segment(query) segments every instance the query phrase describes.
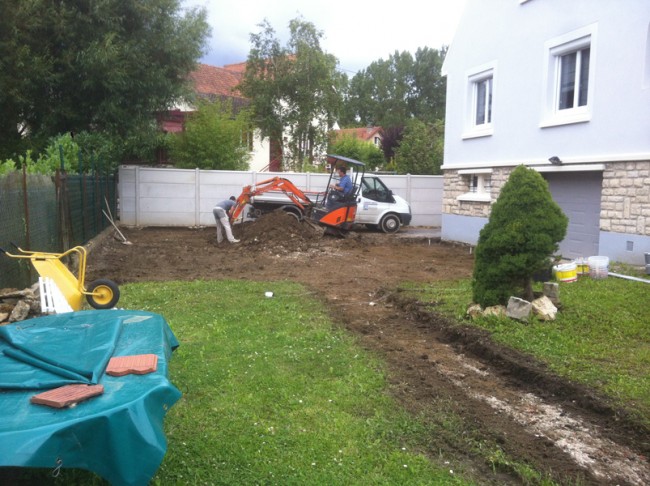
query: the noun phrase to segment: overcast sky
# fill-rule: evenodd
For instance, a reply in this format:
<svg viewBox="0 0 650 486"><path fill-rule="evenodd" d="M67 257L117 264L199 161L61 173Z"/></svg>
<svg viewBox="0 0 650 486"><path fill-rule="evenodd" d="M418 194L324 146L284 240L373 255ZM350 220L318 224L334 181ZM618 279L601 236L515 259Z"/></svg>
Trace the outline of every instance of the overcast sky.
<svg viewBox="0 0 650 486"><path fill-rule="evenodd" d="M324 33L321 43L323 50L339 59L339 68L351 77L358 71L367 67L374 61L387 58L396 51L407 51L414 55L419 47L439 48L451 42L466 0L407 0L368 2L344 0L184 0L184 6L205 6L208 11L208 21L213 31L208 43L208 53L201 59L202 63L218 66L245 61L250 47L250 33L260 33L259 24L266 18L285 47L289 37L288 26L290 20L300 17L314 24L316 28Z"/></svg>

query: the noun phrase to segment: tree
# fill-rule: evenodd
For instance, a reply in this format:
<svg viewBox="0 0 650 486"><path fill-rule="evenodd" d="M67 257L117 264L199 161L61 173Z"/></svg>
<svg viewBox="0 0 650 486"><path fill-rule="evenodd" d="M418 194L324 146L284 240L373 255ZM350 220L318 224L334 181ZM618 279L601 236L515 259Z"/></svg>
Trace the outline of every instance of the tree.
<svg viewBox="0 0 650 486"><path fill-rule="evenodd" d="M385 160L390 164L394 165L395 152L403 137L405 127L402 125L398 126L382 127L382 135L381 147Z"/></svg>
<svg viewBox="0 0 650 486"><path fill-rule="evenodd" d="M447 46L437 50L424 47L416 51L413 67L413 94L410 100L411 113L417 118L428 123L433 123L445 120L446 95L446 79L441 73L442 67L447 51Z"/></svg>
<svg viewBox="0 0 650 486"><path fill-rule="evenodd" d="M345 124L355 123L372 126L389 126L403 124L409 117L408 99L411 91L411 76L413 60L411 54L405 51L401 53L397 51L386 60L381 59L372 63L366 69L359 72L351 79L347 102L349 109L345 112L348 118L341 120Z"/></svg>
<svg viewBox="0 0 650 486"><path fill-rule="evenodd" d="M443 159L444 143L444 124L440 121L430 124L425 123L417 119L411 119L405 129L400 143L395 152L395 157L398 173L419 175L428 174L441 174L441 167Z"/></svg>
<svg viewBox="0 0 650 486"><path fill-rule="evenodd" d="M3 114L0 123L0 156L11 156L29 146L42 146L48 138L60 133L88 131L103 131L125 137L151 121L156 112L165 110L186 92L186 80L200 55L209 31L205 9L193 9L182 13L180 0L63 0L55 2L44 0L4 0L0 22L0 110Z"/></svg>
<svg viewBox="0 0 650 486"><path fill-rule="evenodd" d="M237 115L233 114L231 105L217 101L213 102L204 101L199 103L196 111L189 115L183 132L171 136L169 141L171 158L176 167L221 170L248 170L249 153L248 146L244 142L250 127L250 123L247 111L240 111Z"/></svg>
<svg viewBox="0 0 650 486"><path fill-rule="evenodd" d="M331 144L329 153L348 157L362 162L373 169L384 165L384 159L382 151L371 142L365 141L351 135L345 135Z"/></svg>
<svg viewBox="0 0 650 486"><path fill-rule="evenodd" d="M313 162L317 154L325 152L328 131L337 116L341 101L340 92L347 78L336 71L337 59L321 50L320 41L323 35L312 23L299 19L294 19L289 22L290 39L286 47L282 47L273 29L266 20L260 25L261 32L251 35L251 47L243 80L239 88L244 96L250 99L254 122L264 136L281 143L284 169L299 169L305 161Z"/></svg>
<svg viewBox="0 0 650 486"><path fill-rule="evenodd" d="M472 285L474 301L483 306L507 303L510 296L521 296L529 301L533 299L532 282L532 275L544 267L566 233L568 219L557 204L553 200L546 182L539 173L522 165L515 169L502 189L499 197L493 206L489 220L480 233L475 255L475 262Z"/></svg>
<svg viewBox="0 0 650 486"><path fill-rule="evenodd" d="M351 80L346 95L346 103L342 113L341 124L347 126L357 124L361 126L367 125L384 127L405 125L410 119L416 118L429 123L444 119L446 92L446 83L440 72L447 49L437 50L426 47L417 49L415 57L408 52L395 52L386 60L381 59L372 63L367 69L359 71Z"/></svg>

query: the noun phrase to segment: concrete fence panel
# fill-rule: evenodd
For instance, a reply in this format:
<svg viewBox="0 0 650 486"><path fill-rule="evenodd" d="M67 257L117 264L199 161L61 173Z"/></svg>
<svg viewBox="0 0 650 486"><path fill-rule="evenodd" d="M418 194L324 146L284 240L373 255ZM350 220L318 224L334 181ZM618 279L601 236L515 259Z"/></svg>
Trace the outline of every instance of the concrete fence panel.
<svg viewBox="0 0 650 486"><path fill-rule="evenodd" d="M127 226L210 226L214 224L212 210L216 202L232 196L237 197L245 186L258 183L277 176L289 179L298 187L307 191L324 191L329 179L329 174L315 173L278 173L242 171L214 171L210 170L154 168L135 166L121 166L119 172L119 216L121 223ZM410 202L413 215L412 226L441 226L443 176L381 175L381 179L395 193Z"/></svg>

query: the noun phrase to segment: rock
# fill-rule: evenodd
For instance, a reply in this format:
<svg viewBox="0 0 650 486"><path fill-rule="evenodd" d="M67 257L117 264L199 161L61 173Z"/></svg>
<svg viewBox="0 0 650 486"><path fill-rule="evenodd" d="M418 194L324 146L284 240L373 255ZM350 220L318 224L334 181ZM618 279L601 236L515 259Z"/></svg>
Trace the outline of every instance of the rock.
<svg viewBox="0 0 650 486"><path fill-rule="evenodd" d="M552 303L557 307L560 303L560 295L559 284L556 282L545 282L543 285L543 294L549 298Z"/></svg>
<svg viewBox="0 0 650 486"><path fill-rule="evenodd" d="M502 305L497 305L495 306L491 306L486 308L483 313L484 317L485 316L506 317L507 315L506 307Z"/></svg>
<svg viewBox="0 0 650 486"><path fill-rule="evenodd" d="M555 320L557 312L557 308L553 303L550 298L545 295L535 300L532 303L532 307L533 313L537 315L541 319L545 321L551 320Z"/></svg>
<svg viewBox="0 0 650 486"><path fill-rule="evenodd" d="M30 308L29 304L22 300L15 305L15 306L9 318L9 322L13 322L25 320L29 314Z"/></svg>
<svg viewBox="0 0 650 486"><path fill-rule="evenodd" d="M1 288L0 291L0 299L2 299L5 295L9 295L13 293L18 291L18 289L14 288Z"/></svg>
<svg viewBox="0 0 650 486"><path fill-rule="evenodd" d="M532 308L532 304L529 302L520 298L512 296L509 299L506 312L506 315L511 318L524 322L528 322L531 312Z"/></svg>
<svg viewBox="0 0 650 486"><path fill-rule="evenodd" d="M477 317L482 315L482 309L480 305L478 304L472 304L467 310L466 314L471 318L474 319Z"/></svg>
<svg viewBox="0 0 650 486"><path fill-rule="evenodd" d="M5 313L9 315L13 309L15 305L15 303L11 304L1 301L0 302L0 313Z"/></svg>
<svg viewBox="0 0 650 486"><path fill-rule="evenodd" d="M22 290L10 288L0 289L0 325L21 321L30 318L39 316L42 314L40 302L40 288L38 282L30 287Z"/></svg>
<svg viewBox="0 0 650 486"><path fill-rule="evenodd" d="M42 313L41 306L40 298L36 298L30 299L31 298L27 298L23 301L29 306L30 310L30 314L34 314L37 315Z"/></svg>

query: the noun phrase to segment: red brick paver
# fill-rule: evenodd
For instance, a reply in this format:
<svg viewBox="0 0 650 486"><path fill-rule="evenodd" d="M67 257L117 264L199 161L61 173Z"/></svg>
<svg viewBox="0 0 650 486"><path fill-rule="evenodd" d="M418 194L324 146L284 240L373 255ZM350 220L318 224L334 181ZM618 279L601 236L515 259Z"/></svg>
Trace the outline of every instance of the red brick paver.
<svg viewBox="0 0 650 486"><path fill-rule="evenodd" d="M56 408L62 408L70 406L95 396L103 394L105 388L101 385L95 385L75 384L64 386L35 395L30 398L31 403L44 405Z"/></svg>
<svg viewBox="0 0 650 486"><path fill-rule="evenodd" d="M112 376L122 376L128 374L146 374L156 371L157 367L158 356L155 354L141 354L143 355L138 355L114 357L109 361L106 371L106 373Z"/></svg>

